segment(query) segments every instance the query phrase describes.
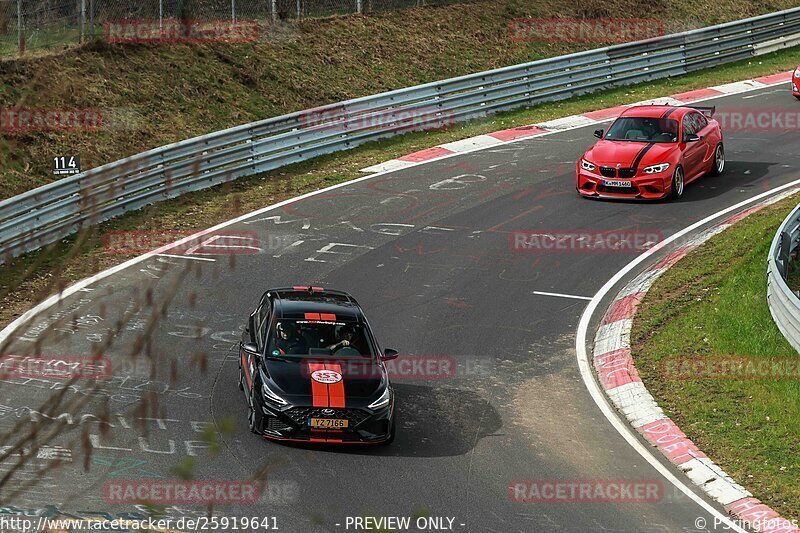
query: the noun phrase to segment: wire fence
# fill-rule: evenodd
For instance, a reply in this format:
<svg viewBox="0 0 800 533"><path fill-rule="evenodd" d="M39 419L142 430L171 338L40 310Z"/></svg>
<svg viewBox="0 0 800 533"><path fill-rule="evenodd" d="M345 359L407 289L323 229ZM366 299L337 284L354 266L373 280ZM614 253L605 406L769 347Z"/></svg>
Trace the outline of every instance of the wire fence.
<svg viewBox="0 0 800 533"><path fill-rule="evenodd" d="M430 5L454 4L459 0L141 0L137 1L115 0L0 0L0 57L21 54L28 50L48 49L102 37L109 32L109 24L118 24L124 21L156 23L163 33L163 27L180 22L218 23L222 21L247 21L257 23L262 31L269 31L270 25L280 21L358 13L378 12Z"/></svg>

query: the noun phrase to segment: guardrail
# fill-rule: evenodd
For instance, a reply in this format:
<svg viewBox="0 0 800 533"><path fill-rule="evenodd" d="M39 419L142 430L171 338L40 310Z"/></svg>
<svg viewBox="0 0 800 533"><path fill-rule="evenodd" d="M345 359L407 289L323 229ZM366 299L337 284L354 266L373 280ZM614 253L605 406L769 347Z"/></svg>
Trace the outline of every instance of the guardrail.
<svg viewBox="0 0 800 533"><path fill-rule="evenodd" d="M410 131L436 128L510 109L558 100L605 89L678 75L758 55L795 42L800 35L800 7L775 13L672 35L561 56L364 97L251 123L161 147L63 179L0 202L0 261L56 241L88 225L98 223L143 206L240 178Z"/></svg>
<svg viewBox="0 0 800 533"><path fill-rule="evenodd" d="M770 311L775 322L780 330L793 347L800 352L800 297L791 291L786 282L790 264L796 257L800 243L800 205L798 205L781 224L774 238L769 252L767 272L767 298Z"/></svg>

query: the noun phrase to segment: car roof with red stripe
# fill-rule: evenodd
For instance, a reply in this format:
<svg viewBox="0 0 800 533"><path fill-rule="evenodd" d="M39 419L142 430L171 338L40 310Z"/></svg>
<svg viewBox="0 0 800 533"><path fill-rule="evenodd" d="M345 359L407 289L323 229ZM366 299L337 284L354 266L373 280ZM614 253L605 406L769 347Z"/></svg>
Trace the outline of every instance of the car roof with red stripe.
<svg viewBox="0 0 800 533"><path fill-rule="evenodd" d="M287 288L272 289L267 292L275 298L275 308L281 318L303 320L314 314L327 315L324 320L351 321L360 321L362 315L360 307L356 301L346 292L326 289L319 287L293 287Z"/></svg>

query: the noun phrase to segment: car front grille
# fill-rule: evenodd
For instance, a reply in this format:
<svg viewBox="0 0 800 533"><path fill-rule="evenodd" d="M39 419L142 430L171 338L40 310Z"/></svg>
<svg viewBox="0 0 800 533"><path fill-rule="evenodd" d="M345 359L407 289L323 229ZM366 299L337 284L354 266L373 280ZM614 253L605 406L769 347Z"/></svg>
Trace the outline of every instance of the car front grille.
<svg viewBox="0 0 800 533"><path fill-rule="evenodd" d="M612 167L605 167L601 166L600 169L600 174L604 177L612 178L616 177L616 169Z"/></svg>
<svg viewBox="0 0 800 533"><path fill-rule="evenodd" d="M323 413L327 408L301 407L295 407L285 412L296 424L303 425L307 424L308 418L320 418L347 419L351 426L358 425L371 415L362 410L358 409L331 409L334 414L327 414Z"/></svg>
<svg viewBox="0 0 800 533"><path fill-rule="evenodd" d="M636 173L635 169L631 168L622 168L618 169L619 178L630 179L634 177Z"/></svg>

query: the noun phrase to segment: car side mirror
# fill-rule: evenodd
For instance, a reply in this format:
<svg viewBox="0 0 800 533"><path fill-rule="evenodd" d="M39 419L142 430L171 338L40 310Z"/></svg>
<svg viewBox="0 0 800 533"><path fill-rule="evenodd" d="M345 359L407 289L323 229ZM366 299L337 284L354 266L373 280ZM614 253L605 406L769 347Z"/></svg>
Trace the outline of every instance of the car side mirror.
<svg viewBox="0 0 800 533"><path fill-rule="evenodd" d="M598 138L602 138L604 131L603 129L598 129L594 131L594 136Z"/></svg>
<svg viewBox="0 0 800 533"><path fill-rule="evenodd" d="M384 360L392 360L397 358L399 354L400 353L396 350L387 348L386 350L385 348L382 358Z"/></svg>
<svg viewBox="0 0 800 533"><path fill-rule="evenodd" d="M685 142L696 142L701 140L700 136L696 134L689 134L685 136Z"/></svg>
<svg viewBox="0 0 800 533"><path fill-rule="evenodd" d="M243 343L241 346L244 351L249 353L251 354L258 355L259 350L256 344L256 343L249 342L247 343Z"/></svg>

